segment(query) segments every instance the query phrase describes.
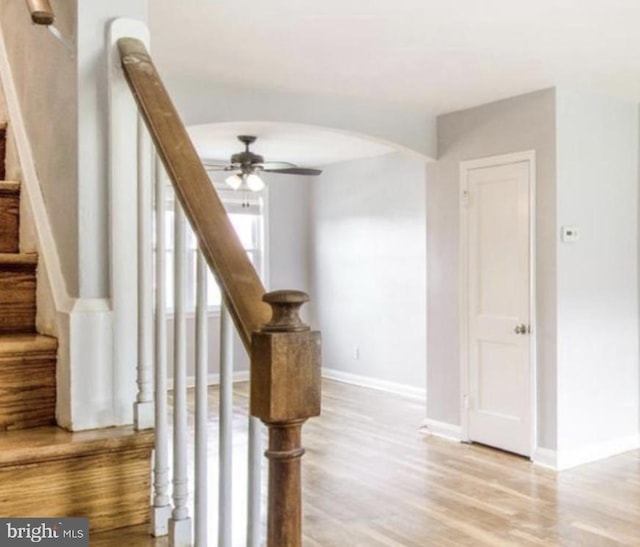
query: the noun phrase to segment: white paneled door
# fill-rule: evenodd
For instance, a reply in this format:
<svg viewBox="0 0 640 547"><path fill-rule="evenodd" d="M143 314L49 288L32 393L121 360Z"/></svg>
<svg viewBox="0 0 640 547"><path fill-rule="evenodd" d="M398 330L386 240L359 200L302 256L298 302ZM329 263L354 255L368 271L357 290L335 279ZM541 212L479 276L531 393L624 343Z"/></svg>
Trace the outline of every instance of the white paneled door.
<svg viewBox="0 0 640 547"><path fill-rule="evenodd" d="M463 248L465 253L466 281L463 290L463 299L466 303L465 334L463 371L466 376L466 393L464 399L468 440L485 444L520 454L530 455L532 450L531 297L530 261L531 251L530 217L531 213L530 194L533 158L514 155L500 159L466 162L462 165L463 217Z"/></svg>

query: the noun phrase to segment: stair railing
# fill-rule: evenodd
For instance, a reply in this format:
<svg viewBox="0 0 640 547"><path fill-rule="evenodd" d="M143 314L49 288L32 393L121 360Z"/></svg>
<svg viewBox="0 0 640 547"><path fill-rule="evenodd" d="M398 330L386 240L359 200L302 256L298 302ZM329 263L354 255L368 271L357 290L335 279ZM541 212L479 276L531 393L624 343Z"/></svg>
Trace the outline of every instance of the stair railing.
<svg viewBox="0 0 640 547"><path fill-rule="evenodd" d="M53 24L55 18L54 13L48 0L26 0L31 16L33 23L36 24L48 26Z"/></svg>
<svg viewBox="0 0 640 547"><path fill-rule="evenodd" d="M114 359L137 363L138 392L134 410L137 428L156 427L153 504L151 510L153 535L169 534L171 545L192 545L191 520L188 516L186 347L183 288L186 220L199 242L198 297L196 316L196 386L195 545L207 545L206 478L206 330L206 267L212 271L223 295L221 375L229 377L230 330L226 317L231 319L250 357L250 413L254 440L260 434L254 423L260 419L268 428L270 442L265 454L269 462L267 533L267 547L300 547L301 533L301 428L306 419L320 414L320 336L301 321L297 313L309 296L299 291L266 292L240 241L157 72L148 51L148 29L138 21L115 20L110 27L110 122L112 289L114 316ZM173 508L168 495L169 474L166 375L166 325L164 285L164 190L167 176L176 195L174 238L175 323L174 338ZM259 488L253 488L249 498L247 546L261 546ZM220 490L218 545L227 547L232 545L229 497ZM152 181L155 177L155 279L152 262ZM255 461L249 468L250 482L261 479ZM229 486L230 470L222 470L219 483ZM220 416L220 427L231 425L227 400L227 418ZM157 160L153 163L148 134L154 145ZM228 459L228 447L220 446L221 457ZM230 444L228 432L220 432L223 443ZM131 287L137 288L138 300L131 300ZM231 388L222 386L221 395ZM137 243L130 235L138 233ZM122 91L128 85L130 93Z"/></svg>

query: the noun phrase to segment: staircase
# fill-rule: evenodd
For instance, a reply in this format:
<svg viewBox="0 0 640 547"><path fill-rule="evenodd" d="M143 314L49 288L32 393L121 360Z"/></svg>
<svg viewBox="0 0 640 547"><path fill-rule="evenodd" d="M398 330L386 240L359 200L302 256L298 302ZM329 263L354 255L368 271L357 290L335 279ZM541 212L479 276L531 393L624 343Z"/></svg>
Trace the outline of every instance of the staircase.
<svg viewBox="0 0 640 547"><path fill-rule="evenodd" d="M89 517L91 531L101 531L146 523L149 517L150 469L153 435L152 431L136 432L129 426L73 433L55 426L57 339L36 333L36 296L38 257L36 253L21 253L19 242L20 206L20 183L5 180L4 160L7 125L0 125L0 517Z"/></svg>

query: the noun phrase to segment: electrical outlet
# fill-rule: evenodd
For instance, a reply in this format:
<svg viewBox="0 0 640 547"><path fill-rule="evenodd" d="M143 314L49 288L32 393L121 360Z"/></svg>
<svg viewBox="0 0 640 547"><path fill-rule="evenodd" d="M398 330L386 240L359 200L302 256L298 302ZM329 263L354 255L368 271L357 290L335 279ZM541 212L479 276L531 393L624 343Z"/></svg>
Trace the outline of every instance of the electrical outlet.
<svg viewBox="0 0 640 547"><path fill-rule="evenodd" d="M561 231L561 238L563 242L567 243L571 243L579 241L580 235L579 228L576 226L562 226Z"/></svg>
<svg viewBox="0 0 640 547"><path fill-rule="evenodd" d="M355 360L359 360L360 358L360 349L358 345L354 346L354 358Z"/></svg>

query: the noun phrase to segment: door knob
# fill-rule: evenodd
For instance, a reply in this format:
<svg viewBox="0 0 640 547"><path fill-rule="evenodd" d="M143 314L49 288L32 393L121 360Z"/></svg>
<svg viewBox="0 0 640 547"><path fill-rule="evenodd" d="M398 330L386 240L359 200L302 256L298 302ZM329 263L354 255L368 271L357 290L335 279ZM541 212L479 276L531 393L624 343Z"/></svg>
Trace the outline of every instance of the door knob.
<svg viewBox="0 0 640 547"><path fill-rule="evenodd" d="M524 324L519 324L521 325L517 325L514 329L514 332L517 334L527 334L528 329L526 325Z"/></svg>

